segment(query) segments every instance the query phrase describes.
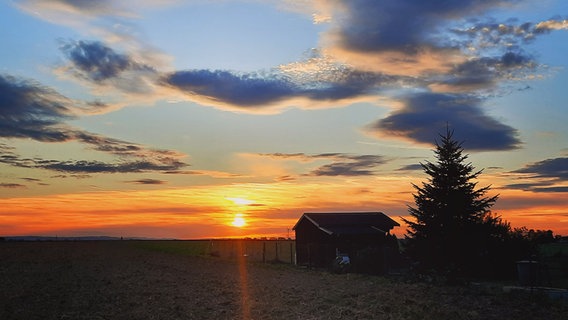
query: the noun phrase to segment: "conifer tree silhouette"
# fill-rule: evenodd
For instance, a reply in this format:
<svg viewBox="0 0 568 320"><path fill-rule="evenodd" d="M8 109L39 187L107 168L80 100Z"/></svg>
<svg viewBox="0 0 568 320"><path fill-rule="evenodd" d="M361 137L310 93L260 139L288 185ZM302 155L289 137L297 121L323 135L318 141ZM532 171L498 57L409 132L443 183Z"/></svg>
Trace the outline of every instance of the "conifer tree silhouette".
<svg viewBox="0 0 568 320"><path fill-rule="evenodd" d="M476 171L472 164L466 162L468 155L463 155L462 143L453 139L453 130L447 129L445 135L440 134L441 142L436 141L435 155L437 162L433 163L428 161L420 164L429 178L420 185L412 184L416 191L414 195L415 206L409 206L409 212L412 219L403 219L408 226L406 235L407 253L416 261L419 271L437 272L452 278L480 274L487 268L494 253L495 243L508 234L510 227L490 211L499 196L486 196L491 186L479 188L474 180L481 174L483 170Z"/></svg>

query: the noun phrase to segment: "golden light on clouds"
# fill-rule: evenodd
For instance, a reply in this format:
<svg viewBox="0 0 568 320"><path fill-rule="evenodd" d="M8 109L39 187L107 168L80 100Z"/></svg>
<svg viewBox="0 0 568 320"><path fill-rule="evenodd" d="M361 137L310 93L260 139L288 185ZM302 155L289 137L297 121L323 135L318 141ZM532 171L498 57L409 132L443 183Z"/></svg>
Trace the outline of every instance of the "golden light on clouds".
<svg viewBox="0 0 568 320"><path fill-rule="evenodd" d="M227 197L226 199L231 201L235 204L240 206L244 206L249 205L255 203L252 201L244 198L234 197Z"/></svg>
<svg viewBox="0 0 568 320"><path fill-rule="evenodd" d="M449 72L454 65L462 63L467 59L459 51L450 49L423 48L420 52L412 54L396 51L385 51L373 53L363 53L347 49L340 46L331 46L324 51L324 54L336 57L337 60L347 64L358 70L371 70L377 72L382 72L388 74L404 76L415 77L430 73L444 73ZM338 40L332 40L329 42L338 42Z"/></svg>

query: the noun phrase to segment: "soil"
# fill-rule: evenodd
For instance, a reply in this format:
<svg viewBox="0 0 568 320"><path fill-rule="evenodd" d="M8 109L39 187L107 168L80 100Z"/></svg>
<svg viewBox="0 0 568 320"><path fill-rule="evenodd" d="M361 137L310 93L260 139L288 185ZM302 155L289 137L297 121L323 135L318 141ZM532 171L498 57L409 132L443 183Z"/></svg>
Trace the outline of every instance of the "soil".
<svg viewBox="0 0 568 320"><path fill-rule="evenodd" d="M147 250L132 241L84 241L80 242L0 242L0 319L251 319L532 319L567 319L568 304L531 294L508 294L490 288L450 287L372 276L348 274L336 275L323 270L310 270L288 265L259 264L208 257L198 257Z"/></svg>

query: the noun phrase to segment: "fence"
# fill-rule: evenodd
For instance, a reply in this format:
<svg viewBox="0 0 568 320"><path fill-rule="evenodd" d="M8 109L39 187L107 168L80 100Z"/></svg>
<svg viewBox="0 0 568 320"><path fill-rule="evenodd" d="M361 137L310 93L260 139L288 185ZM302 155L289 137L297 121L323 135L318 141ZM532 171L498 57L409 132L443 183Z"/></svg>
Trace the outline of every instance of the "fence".
<svg viewBox="0 0 568 320"><path fill-rule="evenodd" d="M296 260L295 240L271 240L249 239L230 239L224 240L220 239L218 240L203 240L208 242L208 247L205 253L214 256L230 259L236 259L240 257L246 257L247 261L258 262L278 262L282 263L295 264Z"/></svg>

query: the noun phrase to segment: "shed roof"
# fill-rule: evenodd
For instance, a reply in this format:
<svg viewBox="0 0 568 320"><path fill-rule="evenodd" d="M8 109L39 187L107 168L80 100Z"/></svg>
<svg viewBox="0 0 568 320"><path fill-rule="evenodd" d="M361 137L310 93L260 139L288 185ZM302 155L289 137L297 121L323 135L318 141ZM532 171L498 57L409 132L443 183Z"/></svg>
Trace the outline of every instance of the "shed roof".
<svg viewBox="0 0 568 320"><path fill-rule="evenodd" d="M400 225L382 212L340 212L336 213L304 213L293 228L294 230L303 219L306 219L312 223L321 230L329 234L345 235L366 234L386 233L394 227Z"/></svg>

